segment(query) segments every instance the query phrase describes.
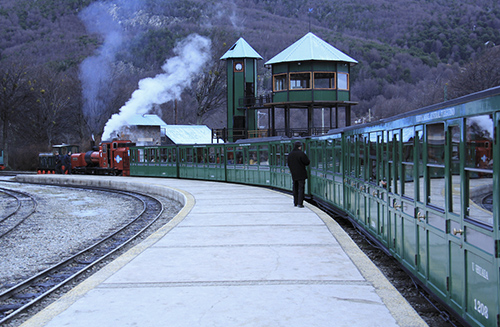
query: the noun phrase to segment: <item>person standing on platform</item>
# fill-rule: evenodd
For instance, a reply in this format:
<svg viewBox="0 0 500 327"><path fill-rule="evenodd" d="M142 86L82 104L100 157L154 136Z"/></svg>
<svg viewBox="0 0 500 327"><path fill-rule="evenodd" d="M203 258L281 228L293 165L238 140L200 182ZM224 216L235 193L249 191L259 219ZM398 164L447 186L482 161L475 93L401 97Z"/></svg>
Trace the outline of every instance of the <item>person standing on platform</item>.
<svg viewBox="0 0 500 327"><path fill-rule="evenodd" d="M308 157L302 150L302 144L299 140L294 143L294 149L289 153L288 158L288 166L290 170L292 176L293 184L293 192L294 204L296 207L303 208L304 193L305 187L305 182L307 178L307 172L306 167L311 163Z"/></svg>
<svg viewBox="0 0 500 327"><path fill-rule="evenodd" d="M67 151L69 152L63 157L64 172L62 173L66 174L70 174L72 173L71 168L71 151Z"/></svg>
<svg viewBox="0 0 500 327"><path fill-rule="evenodd" d="M58 174L62 174L62 160L61 156L60 156L58 151L56 151L55 154L55 173Z"/></svg>

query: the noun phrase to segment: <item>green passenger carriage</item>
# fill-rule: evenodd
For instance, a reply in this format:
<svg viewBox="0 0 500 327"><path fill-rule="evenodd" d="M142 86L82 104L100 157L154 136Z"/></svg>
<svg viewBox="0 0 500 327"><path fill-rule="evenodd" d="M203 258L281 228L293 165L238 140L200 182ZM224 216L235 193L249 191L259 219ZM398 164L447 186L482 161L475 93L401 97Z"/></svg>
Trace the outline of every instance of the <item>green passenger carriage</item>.
<svg viewBox="0 0 500 327"><path fill-rule="evenodd" d="M176 146L147 147L136 146L130 147L131 175L136 176L146 176L169 177L178 177L178 163L177 165L178 150Z"/></svg>
<svg viewBox="0 0 500 327"><path fill-rule="evenodd" d="M290 139L283 137L240 140L234 143L197 145L175 145L163 147L131 147L131 175L199 179L240 183L270 187L286 191L291 191L291 179L287 165L287 157L295 140L302 140L311 162L306 190L309 199L350 219L376 241L431 293L469 324L476 326L498 326L500 322L499 300L500 288L500 179L500 137L498 130L500 123L500 87L372 123L335 129L324 135Z"/></svg>

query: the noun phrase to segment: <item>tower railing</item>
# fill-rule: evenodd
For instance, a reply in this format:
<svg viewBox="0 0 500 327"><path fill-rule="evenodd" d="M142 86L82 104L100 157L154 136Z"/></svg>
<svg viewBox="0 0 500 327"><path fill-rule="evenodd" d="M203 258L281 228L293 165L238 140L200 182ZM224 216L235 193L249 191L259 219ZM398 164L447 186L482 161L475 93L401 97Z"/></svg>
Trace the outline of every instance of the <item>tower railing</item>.
<svg viewBox="0 0 500 327"><path fill-rule="evenodd" d="M257 96L258 97L252 96L246 96L238 99L238 103L239 107L250 107L263 108L265 104L273 102L272 101L272 96L269 92L269 94Z"/></svg>
<svg viewBox="0 0 500 327"><path fill-rule="evenodd" d="M290 138L295 137L303 137L319 135L323 135L329 132L329 128L315 127L313 128L303 128L281 129L274 129L276 130L268 129L248 130L242 129L212 129L212 139L215 143L232 141L236 141L240 139L247 139L268 137L277 136L281 136Z"/></svg>

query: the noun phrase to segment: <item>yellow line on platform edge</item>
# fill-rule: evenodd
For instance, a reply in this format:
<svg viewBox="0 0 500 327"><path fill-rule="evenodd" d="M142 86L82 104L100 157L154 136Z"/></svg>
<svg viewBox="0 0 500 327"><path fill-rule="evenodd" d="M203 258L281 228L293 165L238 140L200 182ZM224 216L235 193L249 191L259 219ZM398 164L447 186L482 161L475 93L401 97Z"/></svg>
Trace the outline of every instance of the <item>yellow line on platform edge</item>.
<svg viewBox="0 0 500 327"><path fill-rule="evenodd" d="M183 220L193 208L195 203L194 197L188 192L163 185L156 185L158 186L165 187L180 193L185 197L185 205L175 217L170 221L143 241L126 252L81 283L50 305L23 323L20 327L39 327L45 325L56 316L63 312L79 299L91 290L95 288L116 272L123 267L148 248L155 244L159 240L169 232Z"/></svg>

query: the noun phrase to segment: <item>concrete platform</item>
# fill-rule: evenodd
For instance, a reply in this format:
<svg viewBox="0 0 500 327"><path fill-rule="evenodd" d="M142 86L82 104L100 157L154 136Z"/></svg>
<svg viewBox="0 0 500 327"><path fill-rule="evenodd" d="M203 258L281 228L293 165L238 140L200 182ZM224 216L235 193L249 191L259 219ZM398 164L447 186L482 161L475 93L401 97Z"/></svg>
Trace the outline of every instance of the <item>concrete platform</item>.
<svg viewBox="0 0 500 327"><path fill-rule="evenodd" d="M185 204L184 209L167 225L97 273L21 326L284 326L427 326L397 291L333 220L320 210L307 204L305 208L295 208L290 196L262 188L223 183L171 179L46 175L23 175L16 178L21 181L100 185L126 189L147 189L154 193L168 194Z"/></svg>

